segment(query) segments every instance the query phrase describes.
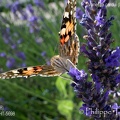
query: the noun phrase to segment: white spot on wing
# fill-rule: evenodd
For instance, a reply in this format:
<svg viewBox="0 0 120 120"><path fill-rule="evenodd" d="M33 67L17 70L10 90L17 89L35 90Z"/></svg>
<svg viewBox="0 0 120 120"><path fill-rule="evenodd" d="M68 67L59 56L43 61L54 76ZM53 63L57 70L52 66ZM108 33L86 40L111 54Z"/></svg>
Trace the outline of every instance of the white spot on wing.
<svg viewBox="0 0 120 120"><path fill-rule="evenodd" d="M64 19L65 17L69 18L69 12L65 12L64 15Z"/></svg>
<svg viewBox="0 0 120 120"><path fill-rule="evenodd" d="M12 70L13 73L19 73L18 70Z"/></svg>
<svg viewBox="0 0 120 120"><path fill-rule="evenodd" d="M60 33L61 35L65 35L66 28L63 28Z"/></svg>
<svg viewBox="0 0 120 120"><path fill-rule="evenodd" d="M38 76L34 74L32 74L34 75L30 75L30 77Z"/></svg>
<svg viewBox="0 0 120 120"><path fill-rule="evenodd" d="M33 67L28 67L27 70L29 70L33 69Z"/></svg>
<svg viewBox="0 0 120 120"><path fill-rule="evenodd" d="M13 78L15 78L15 76L10 77Z"/></svg>

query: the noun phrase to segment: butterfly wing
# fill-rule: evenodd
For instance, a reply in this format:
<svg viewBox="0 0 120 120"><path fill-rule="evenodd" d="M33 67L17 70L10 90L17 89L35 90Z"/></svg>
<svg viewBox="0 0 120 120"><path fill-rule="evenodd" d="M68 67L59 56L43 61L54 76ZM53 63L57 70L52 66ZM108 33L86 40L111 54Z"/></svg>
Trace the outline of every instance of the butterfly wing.
<svg viewBox="0 0 120 120"><path fill-rule="evenodd" d="M75 18L76 10L76 0L68 0L67 5L66 5L63 17L61 29L60 34L59 32L60 38L59 53L60 57L63 57L67 59L70 59L73 64L76 65L77 61L78 63L79 47L79 40L76 34L76 16Z"/></svg>
<svg viewBox="0 0 120 120"><path fill-rule="evenodd" d="M67 5L66 5L63 17L60 34L60 39L59 52L59 56L56 56L52 57L51 61L51 65L50 66L46 65L44 65L29 67L21 68L13 70L3 73L0 74L0 78L4 79L8 78L23 77L29 77L38 75L46 77L53 76L58 76L67 71L68 71L70 66L76 65L78 57L79 51L79 41L77 36L75 32L76 30L76 20L75 16L76 6L76 0L68 0ZM71 61L67 61L68 58Z"/></svg>
<svg viewBox="0 0 120 120"><path fill-rule="evenodd" d="M77 67L75 66L78 61L79 49L79 40L76 34L76 16L75 18L76 10L76 0L68 0L67 5L66 5L64 13L61 27L61 31L59 33L60 38L59 51L59 55L52 57L51 61L51 65L56 69L56 71L63 73L68 72L71 66L72 67Z"/></svg>
<svg viewBox="0 0 120 120"><path fill-rule="evenodd" d="M55 68L49 65L41 65L39 66L34 66L21 68L13 70L11 70L7 72L2 73L0 74L0 78L5 79L7 79L19 77L27 77L25 78L35 76L39 75L45 77L55 76L59 76L61 73L58 72L54 69Z"/></svg>

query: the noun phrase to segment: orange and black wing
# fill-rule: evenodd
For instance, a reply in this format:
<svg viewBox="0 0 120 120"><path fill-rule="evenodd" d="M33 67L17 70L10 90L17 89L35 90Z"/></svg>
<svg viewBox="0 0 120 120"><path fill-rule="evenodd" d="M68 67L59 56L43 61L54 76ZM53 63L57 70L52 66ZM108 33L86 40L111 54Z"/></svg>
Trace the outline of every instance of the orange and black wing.
<svg viewBox="0 0 120 120"><path fill-rule="evenodd" d="M9 70L11 71L5 72L0 74L0 78L5 79L15 78L20 77L26 77L27 78L28 77L37 76L37 75L45 77L56 76L58 76L62 73L56 72L56 71L52 66L46 65L39 65L41 66L36 66L28 67L20 68L13 70Z"/></svg>
<svg viewBox="0 0 120 120"><path fill-rule="evenodd" d="M59 53L60 57L63 57L67 59L70 59L73 64L76 65L77 61L78 63L79 47L79 39L77 35L76 34L76 0L68 0L67 5L66 5L64 13L61 27L61 31L59 33L60 38Z"/></svg>

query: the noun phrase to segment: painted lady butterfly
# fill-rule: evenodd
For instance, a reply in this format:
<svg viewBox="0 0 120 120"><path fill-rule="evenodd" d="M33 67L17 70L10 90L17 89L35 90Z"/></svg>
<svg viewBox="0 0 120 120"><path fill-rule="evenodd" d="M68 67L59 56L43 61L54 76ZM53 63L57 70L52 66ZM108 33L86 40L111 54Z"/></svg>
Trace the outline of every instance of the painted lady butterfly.
<svg viewBox="0 0 120 120"><path fill-rule="evenodd" d="M64 13L61 27L61 31L59 33L60 40L59 47L59 55L53 56L51 59L51 65L42 65L30 67L21 68L13 70L3 73L0 74L0 78L5 79L13 78L18 77L29 77L38 75L46 77L51 76L58 76L64 73L69 71L70 67L70 66L75 67L76 63L77 64L79 52L79 40L75 32L76 32L76 16L75 18L76 10L76 0L68 0L67 5L66 5Z"/></svg>

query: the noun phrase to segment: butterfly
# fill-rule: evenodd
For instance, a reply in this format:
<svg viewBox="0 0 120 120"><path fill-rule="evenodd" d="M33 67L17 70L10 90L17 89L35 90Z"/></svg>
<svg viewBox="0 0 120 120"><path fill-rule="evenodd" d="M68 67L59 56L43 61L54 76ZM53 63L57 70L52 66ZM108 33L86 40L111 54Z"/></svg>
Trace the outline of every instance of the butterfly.
<svg viewBox="0 0 120 120"><path fill-rule="evenodd" d="M20 68L6 72L0 74L0 78L5 79L20 77L28 77L35 76L39 75L44 77L55 76L59 76L64 73L69 71L70 67L75 67L78 61L79 49L79 39L76 33L76 16L75 18L76 12L76 0L68 0L66 5L65 8L63 16L62 21L61 29L59 33L59 55L56 55L51 58L51 64L49 65L41 65L28 67Z"/></svg>

